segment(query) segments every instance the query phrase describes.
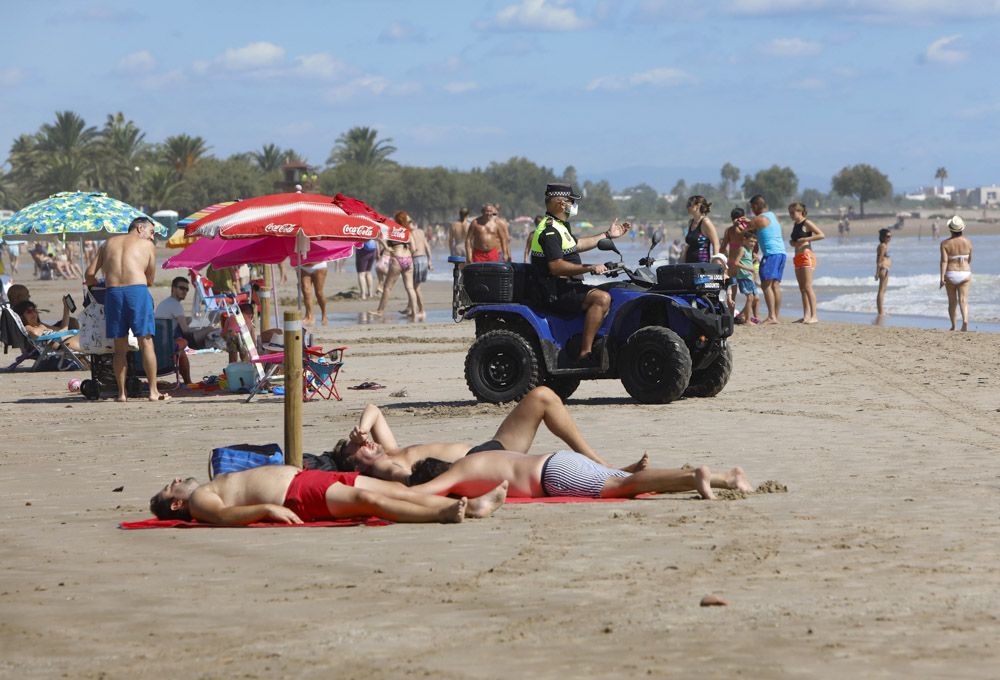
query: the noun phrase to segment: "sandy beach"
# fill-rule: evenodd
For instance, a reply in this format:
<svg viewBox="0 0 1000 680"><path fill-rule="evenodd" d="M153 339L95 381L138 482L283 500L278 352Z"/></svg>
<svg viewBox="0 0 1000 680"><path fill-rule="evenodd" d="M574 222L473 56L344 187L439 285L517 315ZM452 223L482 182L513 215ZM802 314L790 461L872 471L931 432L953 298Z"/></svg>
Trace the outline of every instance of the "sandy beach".
<svg viewBox="0 0 1000 680"><path fill-rule="evenodd" d="M209 449L225 444L283 442L282 402L269 395L248 406L240 395L176 392L170 404L91 402L67 391L66 380L86 373L0 374L0 508L8 520L0 531L0 675L7 677L135 678L172 674L196 678L599 677L992 677L1000 664L999 473L1000 402L995 335L823 323L738 329L732 341L736 367L728 387L717 398L653 406L634 404L618 381L585 382L567 405L590 441L614 464L627 464L647 450L658 467L743 465L754 486L773 480L788 490L708 503L686 493L618 503L508 505L490 519L447 526L122 531L119 522L146 519L149 496L175 475L204 477ZM384 408L401 442L488 438L509 408L473 402L461 370L474 325L389 323L317 329L319 343L350 347L339 384L345 399L304 405L304 450L318 453L348 431L368 400ZM40 307L55 310L66 284L25 280ZM222 354L193 357L195 377L222 371ZM435 307L448 306L450 287L436 283L427 289ZM328 293L348 289L354 275L331 273ZM372 302L336 301L333 310L359 312ZM553 451L559 442L543 432L532 451ZM369 380L385 384L385 391L354 391L345 388ZM699 607L707 593L729 600L726 607Z"/></svg>

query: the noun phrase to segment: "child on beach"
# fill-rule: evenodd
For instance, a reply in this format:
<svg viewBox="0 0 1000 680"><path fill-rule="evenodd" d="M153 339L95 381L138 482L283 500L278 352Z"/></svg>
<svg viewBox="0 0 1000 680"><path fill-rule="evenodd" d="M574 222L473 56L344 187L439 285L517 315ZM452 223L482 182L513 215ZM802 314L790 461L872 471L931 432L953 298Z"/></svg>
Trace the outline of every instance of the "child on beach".
<svg viewBox="0 0 1000 680"><path fill-rule="evenodd" d="M788 205L788 213L793 221L793 227L790 238L790 244L794 247L795 251L793 262L802 300L803 316L797 322L807 324L813 324L818 322L816 311L816 297L813 289L812 282L817 260L816 256L810 243L826 238L824 234L811 220L807 219L807 210L804 204L799 201Z"/></svg>
<svg viewBox="0 0 1000 680"><path fill-rule="evenodd" d="M732 282L728 289L730 307L735 308L737 288L737 267L738 255L743 243L743 234L749 226L749 221L745 216L745 211L738 207L731 210L731 226L727 228L720 243L720 252L726 253L728 260L728 267L727 276Z"/></svg>
<svg viewBox="0 0 1000 680"><path fill-rule="evenodd" d="M759 324L758 311L759 298L755 284L757 273L756 263L759 259L759 252L756 235L752 232L744 232L742 239L742 244L735 259L736 281L739 292L744 294L746 298L744 309L737 317L737 322L752 325Z"/></svg>

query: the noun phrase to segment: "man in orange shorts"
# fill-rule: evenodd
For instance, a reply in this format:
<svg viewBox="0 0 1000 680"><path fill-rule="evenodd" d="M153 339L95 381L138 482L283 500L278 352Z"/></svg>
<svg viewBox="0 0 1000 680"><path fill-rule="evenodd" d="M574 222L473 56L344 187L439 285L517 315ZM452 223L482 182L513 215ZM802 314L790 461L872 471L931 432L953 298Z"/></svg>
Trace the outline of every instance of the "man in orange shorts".
<svg viewBox="0 0 1000 680"><path fill-rule="evenodd" d="M350 473L303 470L288 465L269 465L222 475L201 486L195 478L176 478L150 499L150 510L160 519L196 520L211 524L237 526L260 522L292 524L333 519L376 517L399 523L457 523L467 517L480 518L489 516L505 502L507 483L502 483L479 497L454 499L412 491L401 484Z"/></svg>

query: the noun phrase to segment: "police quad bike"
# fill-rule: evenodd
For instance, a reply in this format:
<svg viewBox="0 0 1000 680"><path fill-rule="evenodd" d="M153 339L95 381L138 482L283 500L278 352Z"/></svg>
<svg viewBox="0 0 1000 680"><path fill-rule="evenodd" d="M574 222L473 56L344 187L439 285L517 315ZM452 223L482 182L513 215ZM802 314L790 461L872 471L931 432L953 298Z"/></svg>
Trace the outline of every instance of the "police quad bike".
<svg viewBox="0 0 1000 680"><path fill-rule="evenodd" d="M628 393L641 403L669 403L681 397L712 397L724 389L732 369L732 355L727 339L733 334L733 316L724 299L725 269L720 265L706 263L665 265L653 269L650 254L659 241L655 236L646 257L640 259L638 269L628 269L612 239L600 239L598 249L617 253L620 261L607 263L607 278L628 277L597 286L611 295L611 309L599 328L591 360L583 365L578 359L583 323L583 311L570 315L555 313L532 303L536 287L530 265L517 263L470 263L460 270L461 257L448 258L454 263L453 316L456 322L473 318L477 335L464 363L467 385L479 401L497 403L518 400L537 385L549 386L565 401L583 380L620 379Z"/></svg>

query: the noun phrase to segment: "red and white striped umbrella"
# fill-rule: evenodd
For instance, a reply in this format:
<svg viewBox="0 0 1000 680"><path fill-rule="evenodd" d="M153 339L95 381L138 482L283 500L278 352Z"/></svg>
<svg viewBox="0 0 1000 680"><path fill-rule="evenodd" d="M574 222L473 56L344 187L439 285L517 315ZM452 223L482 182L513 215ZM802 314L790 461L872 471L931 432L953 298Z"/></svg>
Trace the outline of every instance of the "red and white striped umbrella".
<svg viewBox="0 0 1000 680"><path fill-rule="evenodd" d="M284 193L264 196L240 201L208 215L188 225L185 230L186 235L217 236L224 239L245 238L258 238L264 236L295 237L300 233L310 239L332 239L362 241L379 237L396 241L408 241L410 237L408 229L381 215L362 202L339 194L334 198L318 194L300 193Z"/></svg>

